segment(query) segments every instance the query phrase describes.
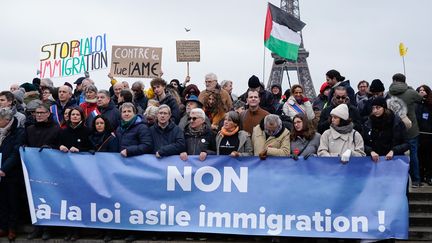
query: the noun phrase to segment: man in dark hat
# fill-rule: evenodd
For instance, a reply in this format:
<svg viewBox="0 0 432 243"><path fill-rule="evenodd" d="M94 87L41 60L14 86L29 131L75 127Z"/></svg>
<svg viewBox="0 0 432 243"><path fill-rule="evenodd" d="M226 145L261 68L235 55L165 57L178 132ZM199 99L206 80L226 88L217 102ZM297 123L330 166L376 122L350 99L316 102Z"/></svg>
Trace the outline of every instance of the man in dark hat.
<svg viewBox="0 0 432 243"><path fill-rule="evenodd" d="M247 103L248 91L258 91L259 93L260 102L259 106L270 113L275 113L274 100L272 93L264 88L264 86L260 81L258 77L254 75L253 75L249 78L248 83L248 90L244 94L239 97L240 100Z"/></svg>
<svg viewBox="0 0 432 243"><path fill-rule="evenodd" d="M186 111L184 115L180 120L179 124L178 125L182 131L186 127L189 122L189 115L191 110L195 108L202 108L203 106L203 104L199 101L198 97L194 95L190 95L188 99L186 101ZM207 116L205 120L207 124L208 122L208 127L210 127L210 121Z"/></svg>
<svg viewBox="0 0 432 243"><path fill-rule="evenodd" d="M380 97L384 97L384 92L385 90L384 85L381 80L377 79L374 79L371 84L369 88L368 97L369 95L368 99L362 100L357 104L363 123L367 120L372 111L372 103L375 98Z"/></svg>
<svg viewBox="0 0 432 243"><path fill-rule="evenodd" d="M82 87L82 83L85 78L86 80L86 77L79 77L74 83L76 86L74 92L74 94L73 95L75 100L79 101L83 91Z"/></svg>

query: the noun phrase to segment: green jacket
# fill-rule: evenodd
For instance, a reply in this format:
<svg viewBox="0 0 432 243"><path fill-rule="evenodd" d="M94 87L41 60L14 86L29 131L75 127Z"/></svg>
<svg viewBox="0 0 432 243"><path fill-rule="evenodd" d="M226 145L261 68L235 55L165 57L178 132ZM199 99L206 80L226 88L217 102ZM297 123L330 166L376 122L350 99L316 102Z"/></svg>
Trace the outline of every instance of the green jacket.
<svg viewBox="0 0 432 243"><path fill-rule="evenodd" d="M407 130L407 138L410 139L414 138L419 135L419 129L417 121L415 112L416 104L417 103L421 102L422 98L413 88L408 86L406 83L400 82L393 82L389 88L389 95L397 97L404 101L406 105L408 110L407 115L409 119L410 119L412 123L412 127Z"/></svg>

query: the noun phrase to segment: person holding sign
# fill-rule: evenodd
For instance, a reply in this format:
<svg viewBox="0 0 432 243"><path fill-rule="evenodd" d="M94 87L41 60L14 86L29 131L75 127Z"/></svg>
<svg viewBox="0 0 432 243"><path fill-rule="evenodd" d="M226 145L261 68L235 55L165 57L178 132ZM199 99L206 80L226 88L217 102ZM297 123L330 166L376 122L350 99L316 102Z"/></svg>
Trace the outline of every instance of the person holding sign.
<svg viewBox="0 0 432 243"><path fill-rule="evenodd" d="M0 157L1 161L0 166L0 237L8 236L9 241L15 240L17 227L20 201L19 196L24 189L21 185L23 185L21 162L19 151L19 147L23 144L25 136L24 135L24 129L18 126L18 120L14 117L12 109L7 108L0 108Z"/></svg>

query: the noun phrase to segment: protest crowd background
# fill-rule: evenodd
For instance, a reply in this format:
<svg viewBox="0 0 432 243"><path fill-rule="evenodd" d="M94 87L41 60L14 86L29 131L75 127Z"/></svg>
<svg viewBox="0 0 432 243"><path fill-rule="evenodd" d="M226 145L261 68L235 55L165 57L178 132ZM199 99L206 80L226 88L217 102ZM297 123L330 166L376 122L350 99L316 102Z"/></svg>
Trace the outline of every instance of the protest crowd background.
<svg viewBox="0 0 432 243"><path fill-rule="evenodd" d="M315 156L339 156L342 163L349 163L350 156L364 156L370 158L370 163L378 163L384 159L391 159L397 155L409 154L411 187L420 187L426 184L432 185L431 153L427 151L432 147L432 95L430 86L409 87L410 83L403 74L397 73L384 82L378 79L370 80L348 81L338 70L330 70L322 76L327 80L322 83L316 98L306 97L303 86L297 84L286 90L275 84L268 90L257 76L251 75L246 88L239 94L232 93L236 80L219 80L217 74L209 73L203 77L189 77L167 80L162 77L153 78L149 84L139 81L129 83L109 74L104 87L96 87L91 77L82 77L60 85L47 78L43 79L35 78L31 81L11 85L9 90L0 91L0 149L2 154L0 174L0 236L15 240L17 228L28 218L26 206L25 193L19 150L20 146L59 150L65 153L88 152L92 153L105 152L119 153L124 157L151 154L157 157L175 156L184 161L194 154L205 163L207 155L259 156L263 161L270 156L284 156L293 158ZM43 237L44 241L60 234L55 227L36 227L27 239ZM67 229L65 240L77 241L83 231L79 229ZM117 234L107 230L103 232L103 238L107 243ZM129 243L140 237L132 232L126 232L124 236ZM205 89L198 89L198 83L205 83ZM383 84L392 82L389 86Z"/></svg>

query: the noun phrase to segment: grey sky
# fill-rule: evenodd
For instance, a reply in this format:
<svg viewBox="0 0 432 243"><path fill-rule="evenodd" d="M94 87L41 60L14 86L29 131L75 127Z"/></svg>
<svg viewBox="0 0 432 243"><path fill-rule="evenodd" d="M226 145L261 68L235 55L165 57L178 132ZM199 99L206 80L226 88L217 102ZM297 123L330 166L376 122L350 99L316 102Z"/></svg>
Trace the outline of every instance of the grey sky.
<svg viewBox="0 0 432 243"><path fill-rule="evenodd" d="M1 90L8 89L10 84L15 83L31 82L38 68L40 47L45 44L64 41L107 33L108 45L129 45L159 47L163 47L163 60L162 67L166 81L174 78L183 79L186 74L186 63L176 63L175 48L175 40L196 39L201 41L201 63L191 63L191 72L192 82L203 88L204 75L209 72L217 73L219 80L229 79L234 81L234 93L241 94L246 88L248 79L253 73L262 79L263 75L263 32L267 1L238 0L234 1L223 0L213 1L202 0L130 1L76 1L72 2L48 0L39 1L1 1L0 30L2 34L0 57ZM432 1L422 0L409 1L395 0L365 0L361 1L331 0L322 1L310 0L300 0L301 19L307 24L303 31L305 48L310 52L309 66L316 91L325 79L325 72L333 68L339 70L355 87L359 80L379 78L384 82L387 90L392 75L397 72L403 72L402 61L398 52L399 42L403 42L408 48L406 59L407 74L410 85L416 87L423 83L430 84L432 57L432 33L429 28L432 21ZM90 73L99 88L107 88L109 84L106 74L110 71L107 69ZM272 60L270 56L270 51L266 50L265 84L270 73ZM74 82L79 75L66 78L53 78L54 84L59 85L65 81ZM281 1L273 0L272 3L279 6ZM185 32L184 27L192 28L191 32ZM119 80L135 81L137 79L123 79ZM147 87L149 80L144 80ZM285 81L283 88L288 86Z"/></svg>

